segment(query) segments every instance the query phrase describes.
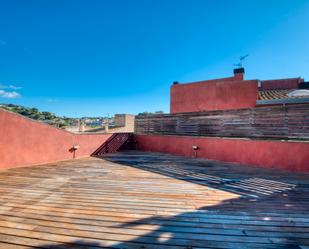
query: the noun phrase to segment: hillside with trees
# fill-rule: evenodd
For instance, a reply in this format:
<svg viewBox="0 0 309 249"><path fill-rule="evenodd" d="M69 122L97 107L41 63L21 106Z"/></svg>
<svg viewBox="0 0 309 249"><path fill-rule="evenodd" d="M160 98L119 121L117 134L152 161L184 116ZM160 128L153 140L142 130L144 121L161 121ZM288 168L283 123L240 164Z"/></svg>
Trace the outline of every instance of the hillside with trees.
<svg viewBox="0 0 309 249"><path fill-rule="evenodd" d="M28 118L40 121L60 128L64 128L68 126L75 125L78 123L78 119L74 118L70 118L63 116L64 117L57 116L53 113L45 111L40 111L36 108L31 108L13 104L0 104L0 108L2 108L6 110L20 114Z"/></svg>

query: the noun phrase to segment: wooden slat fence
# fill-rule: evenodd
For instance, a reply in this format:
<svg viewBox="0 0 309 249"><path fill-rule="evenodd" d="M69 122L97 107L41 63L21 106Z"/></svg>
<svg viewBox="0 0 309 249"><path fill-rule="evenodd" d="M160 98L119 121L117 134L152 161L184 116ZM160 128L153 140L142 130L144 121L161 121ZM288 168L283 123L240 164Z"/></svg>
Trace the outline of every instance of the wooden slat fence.
<svg viewBox="0 0 309 249"><path fill-rule="evenodd" d="M189 113L148 115L138 115L135 120L135 134L142 134L174 135L197 136L230 137L265 138L288 139L309 139L309 102L308 104L272 106L233 110L213 111Z"/></svg>

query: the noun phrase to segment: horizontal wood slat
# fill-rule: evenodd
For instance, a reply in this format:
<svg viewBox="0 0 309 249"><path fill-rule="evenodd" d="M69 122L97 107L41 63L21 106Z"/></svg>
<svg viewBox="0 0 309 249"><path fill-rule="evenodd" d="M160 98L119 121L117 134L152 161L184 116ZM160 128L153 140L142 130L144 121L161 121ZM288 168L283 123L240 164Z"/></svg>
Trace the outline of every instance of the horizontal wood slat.
<svg viewBox="0 0 309 249"><path fill-rule="evenodd" d="M98 249L112 248L123 249L197 249L208 248L215 249L308 248L309 244L309 186L308 175L271 169L265 169L225 163L217 161L186 158L165 154L130 151L104 154L104 159L94 158L86 158L34 166L15 168L0 171L0 248L9 249L83 249L87 248Z"/></svg>
<svg viewBox="0 0 309 249"><path fill-rule="evenodd" d="M170 114L148 115L140 115L135 118L135 133L140 134L177 135L200 136L227 137L267 138L288 139L309 139L309 104L299 104L301 105L275 106L260 107L247 109L214 111L187 113Z"/></svg>

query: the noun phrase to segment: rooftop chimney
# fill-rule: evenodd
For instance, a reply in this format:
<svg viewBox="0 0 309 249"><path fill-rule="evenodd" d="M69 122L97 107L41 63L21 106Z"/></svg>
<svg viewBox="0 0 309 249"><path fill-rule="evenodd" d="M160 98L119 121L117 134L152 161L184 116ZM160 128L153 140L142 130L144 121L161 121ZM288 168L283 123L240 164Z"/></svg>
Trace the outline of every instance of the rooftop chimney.
<svg viewBox="0 0 309 249"><path fill-rule="evenodd" d="M245 71L243 67L239 67L241 68L236 68L233 70L234 74L234 78L238 80L244 80L244 75Z"/></svg>

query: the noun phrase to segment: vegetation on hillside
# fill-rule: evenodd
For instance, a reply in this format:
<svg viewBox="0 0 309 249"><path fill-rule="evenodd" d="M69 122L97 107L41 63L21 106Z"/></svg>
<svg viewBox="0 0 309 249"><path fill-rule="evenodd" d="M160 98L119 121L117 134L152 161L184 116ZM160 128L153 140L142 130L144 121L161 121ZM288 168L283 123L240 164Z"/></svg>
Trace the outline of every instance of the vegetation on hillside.
<svg viewBox="0 0 309 249"><path fill-rule="evenodd" d="M152 112L144 111L144 112L137 114L140 115L145 115L143 116L158 114L164 114L164 112L162 111L158 111Z"/></svg>
<svg viewBox="0 0 309 249"><path fill-rule="evenodd" d="M78 121L78 119L74 118L69 118L64 116L62 117L57 116L53 113L45 111L40 111L36 108L30 108L19 105L11 104L0 104L0 108L2 108L9 111L17 113L32 119L44 122L57 127L61 128L65 128L66 126L75 125Z"/></svg>

